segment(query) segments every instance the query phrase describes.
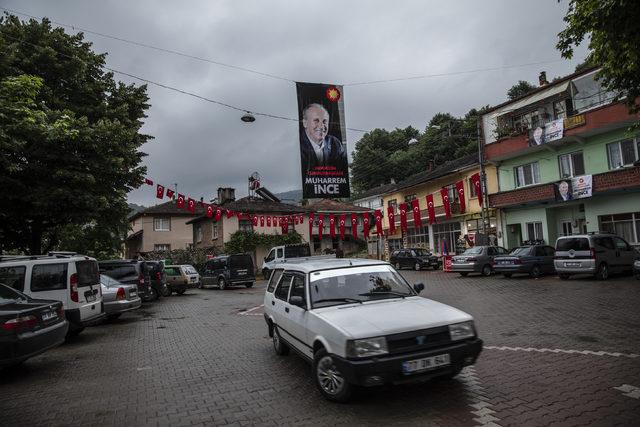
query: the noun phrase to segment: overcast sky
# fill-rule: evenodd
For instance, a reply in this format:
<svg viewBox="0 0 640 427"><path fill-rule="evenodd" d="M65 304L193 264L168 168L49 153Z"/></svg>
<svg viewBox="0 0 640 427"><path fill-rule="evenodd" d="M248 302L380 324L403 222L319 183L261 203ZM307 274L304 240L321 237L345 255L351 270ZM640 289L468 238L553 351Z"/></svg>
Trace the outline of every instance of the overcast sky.
<svg viewBox="0 0 640 427"><path fill-rule="evenodd" d="M371 85L345 86L344 95L347 127L361 129L406 127L410 125L422 130L437 111L461 115L472 108L505 101L508 88L521 79L536 83L540 70L546 70L549 79L570 73L586 54L585 48L578 49L573 61L562 60L555 48L557 33L564 28L563 18L568 4L554 0L430 1L240 1L140 1L0 0L0 6L83 28L300 81L341 84L552 61L540 65ZM143 131L156 138L142 147L149 178L166 185L179 184L179 191L196 198L210 199L218 186L236 187L239 197L247 194L247 177L255 170L263 176L263 185L276 192L301 188L297 123L261 117L251 124L240 122L242 113L152 85L148 89L151 104ZM296 90L293 82L274 79L86 34L97 52L108 52L107 63L110 67L246 109L297 118ZM129 194L130 202L147 205L156 203L154 188L145 186ZM362 133L349 130L347 144L350 153ZM119 80L138 83L131 78L115 75Z"/></svg>

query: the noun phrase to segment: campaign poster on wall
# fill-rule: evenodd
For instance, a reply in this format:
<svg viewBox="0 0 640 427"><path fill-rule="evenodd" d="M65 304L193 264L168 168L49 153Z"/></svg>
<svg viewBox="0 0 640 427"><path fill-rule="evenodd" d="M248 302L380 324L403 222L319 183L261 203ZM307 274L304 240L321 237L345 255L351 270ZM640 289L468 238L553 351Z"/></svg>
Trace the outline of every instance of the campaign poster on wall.
<svg viewBox="0 0 640 427"><path fill-rule="evenodd" d="M529 145L531 146L542 145L552 141L560 139L563 137L564 125L564 119L557 119L538 127L532 131L531 137L529 140Z"/></svg>
<svg viewBox="0 0 640 427"><path fill-rule="evenodd" d="M592 197L592 175L584 175L571 178L569 178L559 181L554 184L556 202L567 201L577 199Z"/></svg>
<svg viewBox="0 0 640 427"><path fill-rule="evenodd" d="M305 83L296 83L297 91L299 118L299 138L303 195L304 199L321 198L349 198L350 194L346 132L344 113L344 102L342 94L342 86L327 84Z"/></svg>

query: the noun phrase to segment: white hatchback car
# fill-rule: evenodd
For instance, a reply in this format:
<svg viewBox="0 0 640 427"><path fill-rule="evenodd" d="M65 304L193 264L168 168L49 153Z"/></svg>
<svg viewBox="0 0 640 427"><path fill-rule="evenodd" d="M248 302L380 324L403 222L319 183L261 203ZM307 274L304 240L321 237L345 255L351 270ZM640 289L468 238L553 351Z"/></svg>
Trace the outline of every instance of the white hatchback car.
<svg viewBox="0 0 640 427"><path fill-rule="evenodd" d="M347 401L354 385L373 386L389 383L398 383L439 376L455 377L465 366L474 364L482 349L482 341L477 336L472 316L457 309L417 295L425 286L419 283L411 287L401 275L387 262L352 259L301 260L288 262L273 271L264 298L265 318L275 351L278 355L284 355L293 350L312 363L316 384L325 397L334 401Z"/></svg>

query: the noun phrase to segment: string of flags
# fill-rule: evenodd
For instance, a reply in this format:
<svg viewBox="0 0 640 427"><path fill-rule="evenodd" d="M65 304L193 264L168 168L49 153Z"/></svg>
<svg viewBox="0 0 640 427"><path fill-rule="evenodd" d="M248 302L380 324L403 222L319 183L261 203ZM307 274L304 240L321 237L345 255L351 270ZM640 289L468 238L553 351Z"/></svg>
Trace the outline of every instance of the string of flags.
<svg viewBox="0 0 640 427"><path fill-rule="evenodd" d="M312 235L314 220L318 225L318 237L322 240L325 221L328 221L330 238L334 239L339 235L340 241L345 239L346 226L350 220L352 236L358 238L358 217L362 216L363 236L367 240L370 236L370 227L375 224L375 233L379 236L383 234L382 220L384 215L381 209L376 209L373 214L373 224L369 212L359 214L355 213L329 214L311 212L304 214L293 214L281 216L242 212L236 212L217 205L204 202L203 197L198 200L180 193L176 194L173 190L160 184L156 184L156 197L162 200L166 197L172 200L175 196L178 209L184 209L194 214L198 204L204 208L207 217L220 221L224 214L228 220L235 216L240 220L251 220L253 227L280 227L283 234L288 234L290 224L301 225L305 223L305 215L308 217L309 235ZM400 227L403 232L408 230L408 214L409 208L413 213L413 226L417 228L422 227L422 220L419 199L415 199L408 203L399 203ZM439 192L444 206L445 219L450 219L452 213L448 187L442 187ZM426 199L429 226L436 223L436 216L434 200L434 194L427 194ZM462 180L455 183L461 214L466 212L464 185ZM475 187L479 203L482 207L483 199L479 172L470 177L471 185ZM397 231L395 213L393 209L388 209L389 234L393 235ZM146 185L153 186L154 181L146 177L144 181Z"/></svg>

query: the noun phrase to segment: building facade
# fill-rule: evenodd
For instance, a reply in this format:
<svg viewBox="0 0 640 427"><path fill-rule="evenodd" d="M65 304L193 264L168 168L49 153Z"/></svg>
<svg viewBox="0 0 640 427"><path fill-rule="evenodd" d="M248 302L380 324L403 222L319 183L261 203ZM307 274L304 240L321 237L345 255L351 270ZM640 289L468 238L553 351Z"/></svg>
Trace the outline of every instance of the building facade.
<svg viewBox="0 0 640 427"><path fill-rule="evenodd" d="M384 195L390 191L394 191L396 185L394 181L392 183L379 186L361 194L355 199L351 201L353 205L368 209L372 211L379 210L384 216ZM378 237L376 233L371 233L369 239L367 239L367 251L369 256L376 259L383 259L385 251L384 244L385 240L382 236Z"/></svg>

